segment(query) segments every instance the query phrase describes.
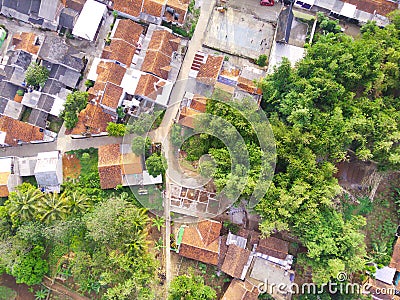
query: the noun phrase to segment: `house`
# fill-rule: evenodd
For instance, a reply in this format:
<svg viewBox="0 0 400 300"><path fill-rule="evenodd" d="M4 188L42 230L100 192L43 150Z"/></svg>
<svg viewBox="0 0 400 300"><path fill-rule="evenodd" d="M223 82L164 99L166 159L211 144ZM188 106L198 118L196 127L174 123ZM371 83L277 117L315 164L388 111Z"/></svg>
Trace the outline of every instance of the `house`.
<svg viewBox="0 0 400 300"><path fill-rule="evenodd" d="M367 283L369 287L367 291L370 297L374 300L386 300L399 299L399 297L395 295L395 287L392 285L386 284L380 281L375 279L369 278L367 282Z"/></svg>
<svg viewBox="0 0 400 300"><path fill-rule="evenodd" d="M251 260L249 262L251 251L238 246L234 244L229 244L227 252L225 256L224 262L221 268L222 271L232 277L244 280L245 276L246 276L247 270L246 266Z"/></svg>
<svg viewBox="0 0 400 300"><path fill-rule="evenodd" d="M21 32L19 33L15 33L12 37L11 45L12 43L13 48L13 50L20 50L24 51L33 55L37 55L39 51L41 42L42 42L40 37L34 33L32 32Z"/></svg>
<svg viewBox="0 0 400 300"><path fill-rule="evenodd" d="M104 47L101 57L102 59L114 61L128 67L132 64L133 58L135 54L137 49L140 49L140 44L141 38L144 28L140 25L128 19L123 20L119 19L115 25L115 29L112 34L111 39L110 45Z"/></svg>
<svg viewBox="0 0 400 300"><path fill-rule="evenodd" d="M71 132L72 135L77 135L81 136L85 134L98 135L106 132L106 129L109 122L116 121L116 118L107 113L101 108L99 104L90 102L86 107L86 108L81 111L78 116L78 122L74 129Z"/></svg>
<svg viewBox="0 0 400 300"><path fill-rule="evenodd" d="M396 272L396 269L388 266L384 266L383 268L377 268L375 273L374 275L375 279L386 284L392 285L393 283Z"/></svg>
<svg viewBox="0 0 400 300"><path fill-rule="evenodd" d="M289 247L289 242L271 236L269 237L260 239L256 245L255 250L259 253L270 256L278 258L283 260L287 258Z"/></svg>
<svg viewBox="0 0 400 300"><path fill-rule="evenodd" d="M4 157L0 158L0 198L3 197L8 197L9 193L13 191L15 187L23 183L21 177L16 174L16 170L17 166L15 162L16 158L14 157ZM0 138L1 140L1 136L0 134Z"/></svg>
<svg viewBox="0 0 400 300"><path fill-rule="evenodd" d="M212 86L216 83L222 67L224 59L224 57L219 55L218 56L210 54L205 53L198 50L192 63L191 69L189 73L189 77L196 78L196 80L208 85L212 85Z"/></svg>
<svg viewBox="0 0 400 300"><path fill-rule="evenodd" d="M0 145L7 146L16 146L22 143L41 142L54 140L54 136L53 136L46 132L41 128L32 125L9 117L8 116L0 115L0 136L2 137L0 141Z"/></svg>
<svg viewBox="0 0 400 300"><path fill-rule="evenodd" d="M220 244L220 231L222 227L222 223L212 220L203 220L192 226L185 227L184 230L181 243L178 246L178 252L181 256L199 261L216 266L218 263Z"/></svg>
<svg viewBox="0 0 400 300"><path fill-rule="evenodd" d="M162 183L162 176L160 175L156 177L149 175L147 171L144 170L144 163L141 156L138 156L132 153L130 145L126 144L121 145L117 144L110 144L110 145L99 146L98 161L98 167L100 179L100 184L102 189L108 189L115 188L119 185L127 186L142 185L150 185Z"/></svg>
<svg viewBox="0 0 400 300"><path fill-rule="evenodd" d="M155 30L152 33L150 42L146 50L144 60L140 69L144 72L152 74L166 80L170 78L169 74L172 69L171 62L173 59L174 54L178 51L179 46L181 42L181 39L165 29Z"/></svg>
<svg viewBox="0 0 400 300"><path fill-rule="evenodd" d="M207 98L197 94L196 95L188 92L185 92L184 98L181 102L181 106L179 112L178 123L182 125L193 129L195 120L197 115L201 114L206 112L206 108Z"/></svg>
<svg viewBox="0 0 400 300"><path fill-rule="evenodd" d="M59 151L52 151L50 152L46 152L38 153L35 167L34 171L34 175L37 182L38 186L42 191L47 192L60 192L60 187L63 182L62 156Z"/></svg>
<svg viewBox="0 0 400 300"><path fill-rule="evenodd" d="M99 27L103 19L107 12L107 6L94 0L87 0L82 9L74 27L73 28L72 34L77 37L91 41L95 41Z"/></svg>
<svg viewBox="0 0 400 300"><path fill-rule="evenodd" d="M187 15L189 0L113 0L114 4L113 9L118 12L122 16L137 21L143 21L149 23L160 25L162 21L171 22L178 25L182 25L185 21Z"/></svg>
<svg viewBox="0 0 400 300"><path fill-rule="evenodd" d="M235 279L233 279L228 288L222 297L221 300L257 300L259 295L258 288L248 281L242 281Z"/></svg>

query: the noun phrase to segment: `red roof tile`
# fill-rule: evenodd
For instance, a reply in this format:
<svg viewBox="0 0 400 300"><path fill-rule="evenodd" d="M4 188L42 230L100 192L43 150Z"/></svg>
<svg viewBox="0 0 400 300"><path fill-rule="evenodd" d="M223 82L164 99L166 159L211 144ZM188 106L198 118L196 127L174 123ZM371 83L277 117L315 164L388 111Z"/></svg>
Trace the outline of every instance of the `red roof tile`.
<svg viewBox="0 0 400 300"><path fill-rule="evenodd" d="M257 252L275 257L281 259L285 259L288 253L289 247L289 242L276 238L271 236L271 237L260 239L258 245L256 249Z"/></svg>
<svg viewBox="0 0 400 300"><path fill-rule="evenodd" d="M113 9L120 12L130 15L130 16L139 17L142 5L143 0L114 0L114 5Z"/></svg>
<svg viewBox="0 0 400 300"><path fill-rule="evenodd" d="M161 17L162 15L163 7L165 6L166 2L166 0L144 0L142 8L142 12L149 15L157 17Z"/></svg>
<svg viewBox="0 0 400 300"><path fill-rule="evenodd" d="M221 56L208 55L206 63L202 64L199 71L197 75L198 80L212 85L216 82L222 66L224 58L225 57Z"/></svg>
<svg viewBox="0 0 400 300"><path fill-rule="evenodd" d="M111 144L109 145L104 145L99 147L98 154L98 167L100 179L100 184L102 189L107 189L114 188L118 185L122 184L122 174L121 161L122 163L120 148L120 144Z"/></svg>
<svg viewBox="0 0 400 300"><path fill-rule="evenodd" d="M101 104L113 109L117 109L119 104L119 102L123 93L123 88L121 87L108 82L105 86L104 93L102 97L101 98Z"/></svg>
<svg viewBox="0 0 400 300"><path fill-rule="evenodd" d="M136 48L125 41L124 40L116 39L112 39L110 44L109 46L105 46L102 53L101 58L106 59L114 60L124 64L127 66L131 65L134 54L135 54Z"/></svg>
<svg viewBox="0 0 400 300"><path fill-rule="evenodd" d="M392 1L384 0L343 0L343 1L357 6L357 9L364 11L365 11L372 14L377 13L381 15L386 15L392 11L398 9L398 4Z"/></svg>
<svg viewBox="0 0 400 300"><path fill-rule="evenodd" d="M98 76L96 82L110 82L117 85L120 85L125 74L126 70L125 68L120 65L117 64L112 62L100 62L97 68L97 72Z"/></svg>
<svg viewBox="0 0 400 300"><path fill-rule="evenodd" d="M0 131L6 132L5 144L6 143L11 146L15 146L18 145L18 141L26 142L39 141L44 140L44 133L42 129L36 126L2 115L0 115Z"/></svg>
<svg viewBox="0 0 400 300"><path fill-rule="evenodd" d="M182 24L184 23L188 9L188 1L182 0L168 0L167 5L167 7L170 7L174 9L175 13L179 15L178 20L175 20L174 16L170 13L166 11L164 13L164 17L170 22L176 22Z"/></svg>
<svg viewBox="0 0 400 300"><path fill-rule="evenodd" d="M117 27L114 34L113 39L120 39L125 41L130 44L135 46L136 47L140 37L143 32L144 28L140 25L129 19L119 19Z"/></svg>
<svg viewBox="0 0 400 300"><path fill-rule="evenodd" d="M236 279L234 279L230 284L224 295L222 296L221 300L257 300L258 298L258 293L259 295L257 288L251 285ZM253 287L250 290L249 287Z"/></svg>
<svg viewBox="0 0 400 300"><path fill-rule="evenodd" d="M22 50L29 53L34 54L32 55L37 55L38 51L39 51L40 45L36 45L35 43L38 36L32 32L24 32L20 33L17 33L13 35L12 40L12 45L16 46L15 47L15 50Z"/></svg>
<svg viewBox="0 0 400 300"><path fill-rule="evenodd" d="M146 75L141 75L138 84L136 88L135 94L145 96L155 100L157 96L162 89L162 86L161 88L157 88L157 83L159 82L159 78L153 75L149 74L144 74Z"/></svg>
<svg viewBox="0 0 400 300"><path fill-rule="evenodd" d="M79 113L78 118L78 122L74 129L70 133L79 135L84 133L89 132L93 134L98 134L106 131L108 123L113 121L112 116L104 112L102 108L98 105L92 103L88 103L87 107Z"/></svg>
<svg viewBox="0 0 400 300"><path fill-rule="evenodd" d="M224 262L221 269L223 272L235 278L241 278L243 270L250 256L250 251L233 244L232 244L228 246L228 250L226 254Z"/></svg>

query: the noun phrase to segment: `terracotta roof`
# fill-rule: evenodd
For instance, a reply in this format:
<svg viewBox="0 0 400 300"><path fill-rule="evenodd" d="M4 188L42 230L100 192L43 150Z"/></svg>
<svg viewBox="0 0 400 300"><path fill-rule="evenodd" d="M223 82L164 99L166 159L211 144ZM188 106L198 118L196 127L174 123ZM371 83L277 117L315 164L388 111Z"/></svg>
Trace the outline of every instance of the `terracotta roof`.
<svg viewBox="0 0 400 300"><path fill-rule="evenodd" d="M207 98L201 95L195 94L190 104L190 108L191 108L195 110L203 113L207 111L206 110Z"/></svg>
<svg viewBox="0 0 400 300"><path fill-rule="evenodd" d="M142 66L142 71L148 72L158 76L165 79L168 79L168 75L171 68L170 65L172 58L172 53L177 50L180 42L180 39L175 36L167 30L155 30L152 35Z"/></svg>
<svg viewBox="0 0 400 300"><path fill-rule="evenodd" d="M360 10L365 11L372 14L377 13L384 16L393 11L397 9L398 9L398 4L394 2L386 0L343 0L343 2L346 2L357 6L357 9Z"/></svg>
<svg viewBox="0 0 400 300"><path fill-rule="evenodd" d="M143 170L142 157L137 155L133 153L127 153L122 155L122 173L123 175L134 174L142 174Z"/></svg>
<svg viewBox="0 0 400 300"><path fill-rule="evenodd" d="M394 299L393 295L394 291L394 287L393 285L389 285L380 281L375 279L369 278L368 281L368 285L369 283L370 287L368 291L373 298L373 299L378 300L390 300ZM386 293L382 293L383 289L385 289Z"/></svg>
<svg viewBox="0 0 400 300"><path fill-rule="evenodd" d="M179 254L185 257L201 261L208 264L216 265L218 264L219 248L219 232L223 224L215 221L206 220L199 223L194 227L186 227L182 238L182 242L179 250Z"/></svg>
<svg viewBox="0 0 400 300"><path fill-rule="evenodd" d="M87 0L63 0L63 2L64 6L72 9L78 12L81 12L86 1Z"/></svg>
<svg viewBox="0 0 400 300"><path fill-rule="evenodd" d="M100 184L102 189L106 189L115 188L117 185L122 184L122 174L121 161L120 144L111 144L109 145L104 145L99 147L98 154L98 167L100 179Z"/></svg>
<svg viewBox="0 0 400 300"><path fill-rule="evenodd" d="M273 237L270 237L266 238L260 239L256 249L257 252L275 257L281 259L285 259L288 253L289 247L289 242Z"/></svg>
<svg viewBox="0 0 400 300"><path fill-rule="evenodd" d="M188 4L189 2L185 0L168 0L167 5L167 7L172 7L175 11L175 13L179 14L178 20L175 20L173 15L172 14L167 12L167 11L164 12L164 16L168 22L176 22L182 24L184 23L188 9Z"/></svg>
<svg viewBox="0 0 400 300"><path fill-rule="evenodd" d="M165 6L166 2L166 0L144 0L142 8L142 12L152 16L159 17L163 16L162 15L163 7Z"/></svg>
<svg viewBox="0 0 400 300"><path fill-rule="evenodd" d="M117 85L120 85L125 74L126 70L123 66L117 64L112 62L103 62L103 61L99 63L99 64L96 71L97 71L98 76L96 82L110 82Z"/></svg>
<svg viewBox="0 0 400 300"><path fill-rule="evenodd" d="M155 100L158 94L157 85L158 81L159 83L159 78L153 75L149 74L141 75L141 76L135 91L135 94L145 96Z"/></svg>
<svg viewBox="0 0 400 300"><path fill-rule="evenodd" d="M118 25L114 34L113 39L120 39L125 41L132 45L136 46L142 33L143 33L144 28L140 25L129 19L120 19L118 23Z"/></svg>
<svg viewBox="0 0 400 300"><path fill-rule="evenodd" d="M206 63L202 64L199 71L197 75L198 80L199 80L206 83L207 84L215 84L223 64L224 57L220 56L208 55Z"/></svg>
<svg viewBox="0 0 400 300"><path fill-rule="evenodd" d="M233 244L229 245L228 250L226 254L224 262L221 269L223 272L235 278L241 278L242 276L242 272L249 258L251 252L249 250L245 249Z"/></svg>
<svg viewBox="0 0 400 300"><path fill-rule="evenodd" d="M389 267L394 268L398 271L400 271L400 239L398 238L394 246L393 252L391 260Z"/></svg>
<svg viewBox="0 0 400 300"><path fill-rule="evenodd" d="M142 5L143 0L114 0L114 5L113 9L120 12L136 17L139 17Z"/></svg>
<svg viewBox="0 0 400 300"><path fill-rule="evenodd" d="M240 76L238 79L238 82L237 86L242 89L248 92L248 93L262 95L262 90L256 86L256 84L251 80Z"/></svg>
<svg viewBox="0 0 400 300"><path fill-rule="evenodd" d="M81 134L87 132L94 134L98 134L102 132L106 132L106 130L108 123L113 121L112 116L104 112L102 108L98 105L92 103L88 103L87 107L79 113L78 118L78 122L74 129L72 130L71 134Z"/></svg>
<svg viewBox="0 0 400 300"><path fill-rule="evenodd" d="M23 32L21 33L17 33L13 35L12 40L12 45L15 45L15 50L22 50L29 53L36 55L39 51L40 45L35 45L35 40L36 42L37 35L32 32Z"/></svg>
<svg viewBox="0 0 400 300"><path fill-rule="evenodd" d="M250 284L236 279L234 279L230 284L224 295L222 296L221 300L257 300L259 292L258 294L257 288Z"/></svg>
<svg viewBox="0 0 400 300"><path fill-rule="evenodd" d="M136 48L125 41L124 40L116 39L112 39L110 44L109 46L105 46L102 53L101 58L106 59L114 60L124 64L127 66L131 65L134 54L135 54Z"/></svg>
<svg viewBox="0 0 400 300"><path fill-rule="evenodd" d="M0 186L0 197L8 197L9 195L9 191L7 186Z"/></svg>
<svg viewBox="0 0 400 300"><path fill-rule="evenodd" d="M0 197L8 197L9 193L8 186L8 181L10 174L10 172L3 172L1 173L0 174Z"/></svg>
<svg viewBox="0 0 400 300"><path fill-rule="evenodd" d="M44 134L43 129L41 132L41 128L3 115L0 115L0 131L6 132L5 143L9 144L10 146L14 146L18 145L18 140L25 142L39 141L44 139Z"/></svg>
<svg viewBox="0 0 400 300"><path fill-rule="evenodd" d="M109 82L105 85L104 93L101 99L101 104L102 104L110 108L117 109L118 105L119 107L119 102L123 93L123 88Z"/></svg>

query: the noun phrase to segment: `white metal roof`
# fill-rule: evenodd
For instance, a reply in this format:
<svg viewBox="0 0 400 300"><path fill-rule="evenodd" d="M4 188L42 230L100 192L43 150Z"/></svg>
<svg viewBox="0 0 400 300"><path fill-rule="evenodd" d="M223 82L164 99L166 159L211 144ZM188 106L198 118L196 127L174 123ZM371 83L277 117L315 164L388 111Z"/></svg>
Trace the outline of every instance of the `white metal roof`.
<svg viewBox="0 0 400 300"><path fill-rule="evenodd" d="M393 284L393 280L396 272L396 269L385 266L385 267L376 270L375 277L378 280L388 284Z"/></svg>
<svg viewBox="0 0 400 300"><path fill-rule="evenodd" d="M10 157L6 157L4 158L0 158L0 172L3 173L9 172L11 171L12 159Z"/></svg>
<svg viewBox="0 0 400 300"><path fill-rule="evenodd" d="M38 153L37 158L37 162L35 167L34 174L39 173L51 171L55 171L57 168L57 164L59 159L59 152L57 151L52 151L50 152L44 152Z"/></svg>
<svg viewBox="0 0 400 300"><path fill-rule="evenodd" d="M107 10L106 5L105 5L93 0L87 0L83 8L73 29L72 34L79 37L92 41L94 40L97 30L101 22L103 16Z"/></svg>
<svg viewBox="0 0 400 300"><path fill-rule="evenodd" d="M355 7L357 6L348 3L344 3L344 4L340 12L340 15L350 18L354 18L355 13L357 8Z"/></svg>

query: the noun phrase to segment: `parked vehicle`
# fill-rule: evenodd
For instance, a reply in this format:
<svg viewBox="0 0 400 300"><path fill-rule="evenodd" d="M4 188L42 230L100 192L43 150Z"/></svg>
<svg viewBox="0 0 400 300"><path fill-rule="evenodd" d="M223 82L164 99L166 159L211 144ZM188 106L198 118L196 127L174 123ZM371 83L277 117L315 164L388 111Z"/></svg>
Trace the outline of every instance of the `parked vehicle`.
<svg viewBox="0 0 400 300"><path fill-rule="evenodd" d="M265 6L273 6L274 4L274 0L260 0L260 5Z"/></svg>

